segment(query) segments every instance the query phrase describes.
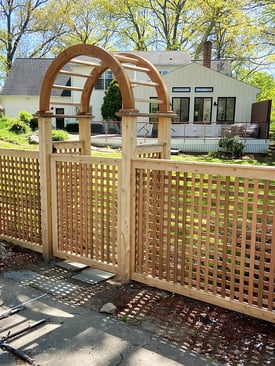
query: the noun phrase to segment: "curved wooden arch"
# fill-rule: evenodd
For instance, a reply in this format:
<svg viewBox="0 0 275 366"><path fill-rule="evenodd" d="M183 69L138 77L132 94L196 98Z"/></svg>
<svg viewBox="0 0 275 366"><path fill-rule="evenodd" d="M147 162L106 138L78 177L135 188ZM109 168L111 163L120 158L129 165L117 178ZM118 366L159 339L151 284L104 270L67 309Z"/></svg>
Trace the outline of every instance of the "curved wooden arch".
<svg viewBox="0 0 275 366"><path fill-rule="evenodd" d="M156 83L159 85L155 87L157 92L158 99L162 100L164 102L163 103L159 105L159 112L168 112L170 109L170 103L169 101L167 89L165 84L163 80L160 75L159 70L147 60L144 58L138 55L130 53L119 53L117 54L122 55L139 61L139 66L144 68L145 69L149 69L149 71L145 71L151 81Z"/></svg>
<svg viewBox="0 0 275 366"><path fill-rule="evenodd" d="M107 69L111 70L119 84L122 97L123 110L130 110L138 112L135 106L135 101L128 75L124 69L122 62L109 52L95 45L79 44L70 47L63 51L53 62L48 69L43 80L40 94L39 113L47 113L50 109L50 102L51 92L56 78L61 69L74 58L81 56L86 56L100 59L101 63L100 66L95 66L91 72L90 76L86 81L81 96L80 110L79 114L87 114L90 110L90 100L91 94L99 78ZM169 101L166 86L160 75L158 70L148 61L142 57L135 54L127 53L118 53L116 54L127 58L128 57L137 61L140 67L145 69L149 79L157 84L156 89L158 99L164 101L159 106L159 112L168 112L170 109Z"/></svg>
<svg viewBox="0 0 275 366"><path fill-rule="evenodd" d="M117 80L119 84L121 92L124 108L129 109L134 109L134 105L135 103L128 76L124 70L122 65L107 51L97 46L93 45L82 44L72 46L62 52L53 62L48 69L43 80L41 88L39 109L39 113L48 112L50 108L50 97L54 82L60 70L75 57L82 56L87 56L99 58L102 62L102 66L94 68L91 74L91 78L86 81L81 98L81 114L89 113L89 101L93 87L100 76L106 69L110 68Z"/></svg>

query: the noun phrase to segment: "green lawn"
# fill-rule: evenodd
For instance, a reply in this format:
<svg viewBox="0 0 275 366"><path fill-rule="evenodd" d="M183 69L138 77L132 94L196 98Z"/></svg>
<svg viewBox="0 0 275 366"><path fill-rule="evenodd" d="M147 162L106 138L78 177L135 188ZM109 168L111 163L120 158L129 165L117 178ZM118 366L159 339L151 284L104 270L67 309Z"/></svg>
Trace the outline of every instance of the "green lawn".
<svg viewBox="0 0 275 366"><path fill-rule="evenodd" d="M209 162L223 163L234 164L257 165L262 165L271 166L275 165L275 161L270 160L265 156L260 155L254 156L252 154L245 156L241 159L219 159L206 154L205 155L191 154L181 154L177 155L172 155L171 160L184 161ZM0 148L18 149L29 150L37 150L39 149L38 145L32 145L28 143L28 134L17 134L6 129L0 126ZM119 158L121 155L120 151L112 149L107 149L105 148L101 150L97 149L92 151L92 156L105 157L110 157Z"/></svg>

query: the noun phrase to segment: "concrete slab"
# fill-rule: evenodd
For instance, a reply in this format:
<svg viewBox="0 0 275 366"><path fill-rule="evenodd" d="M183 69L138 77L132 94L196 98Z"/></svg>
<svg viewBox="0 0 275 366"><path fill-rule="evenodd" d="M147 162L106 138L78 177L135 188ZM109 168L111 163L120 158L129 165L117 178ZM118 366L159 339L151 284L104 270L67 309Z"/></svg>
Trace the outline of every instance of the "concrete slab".
<svg viewBox="0 0 275 366"><path fill-rule="evenodd" d="M47 319L47 322L38 327L34 330L13 340L10 345L23 351L35 360L35 365L76 366L113 366L117 365L128 366L207 366L219 366L219 363L206 359L184 347L180 347L165 340L154 336L152 334L80 306L76 307L69 306L48 296L41 297L41 291L21 284L0 275L0 312L12 307L37 298L38 299L27 303L24 310L10 317L0 321L0 337L5 336L9 330L15 331L38 320ZM0 364L7 366L25 365L26 364L7 352L0 349Z"/></svg>
<svg viewBox="0 0 275 366"><path fill-rule="evenodd" d="M27 285L52 295L57 298L63 298L76 295L82 290L78 285L70 283L70 282L53 279L31 271L11 271L9 272L4 272L3 276L14 281L18 282L23 285Z"/></svg>
<svg viewBox="0 0 275 366"><path fill-rule="evenodd" d="M101 270L97 269L89 269L91 270L84 271L78 274L73 276L72 278L89 284L94 284L98 283L102 281L105 281L115 276L115 274Z"/></svg>
<svg viewBox="0 0 275 366"><path fill-rule="evenodd" d="M0 321L0 337L7 335L9 330L14 332L42 319L48 320L30 332L12 340L10 345L23 351L35 360L35 365L46 366L113 366L117 365L128 366L221 366L218 362L208 360L200 355L184 347L180 347L161 338L154 336L150 333L96 312L94 312L83 306L70 306L48 295L44 296L42 291L0 275L0 313L16 305L24 304L24 310ZM28 365L0 348L0 364L4 366Z"/></svg>
<svg viewBox="0 0 275 366"><path fill-rule="evenodd" d="M89 267L89 266L82 263L75 262L68 260L64 260L66 261L60 261L56 263L56 267L57 266L64 269L72 272L76 272L81 271Z"/></svg>

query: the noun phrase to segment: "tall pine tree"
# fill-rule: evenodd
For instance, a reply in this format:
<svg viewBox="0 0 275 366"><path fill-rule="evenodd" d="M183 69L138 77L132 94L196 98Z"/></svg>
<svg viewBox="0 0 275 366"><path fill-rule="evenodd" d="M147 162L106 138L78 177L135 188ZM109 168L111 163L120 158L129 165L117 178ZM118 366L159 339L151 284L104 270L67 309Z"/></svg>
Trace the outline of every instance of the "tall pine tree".
<svg viewBox="0 0 275 366"><path fill-rule="evenodd" d="M122 105L122 99L119 85L116 79L113 79L110 84L108 88L106 89L105 94L103 99L103 103L101 107L101 112L103 119L108 120L118 121L121 119L115 114L121 109Z"/></svg>

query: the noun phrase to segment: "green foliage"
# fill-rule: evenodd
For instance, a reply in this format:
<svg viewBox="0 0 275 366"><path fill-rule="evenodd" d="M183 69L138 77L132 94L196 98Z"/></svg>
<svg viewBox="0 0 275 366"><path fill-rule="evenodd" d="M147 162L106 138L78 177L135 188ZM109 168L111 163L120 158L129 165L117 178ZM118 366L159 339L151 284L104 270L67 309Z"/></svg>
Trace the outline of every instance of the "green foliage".
<svg viewBox="0 0 275 366"><path fill-rule="evenodd" d="M52 141L63 141L68 139L68 137L69 137L67 132L63 130L52 130Z"/></svg>
<svg viewBox="0 0 275 366"><path fill-rule="evenodd" d="M243 154L245 146L245 145L240 139L238 136L230 137L231 136L227 137L224 137L220 139L218 144L220 149L218 152L221 156L233 158L240 158Z"/></svg>
<svg viewBox="0 0 275 366"><path fill-rule="evenodd" d="M1 36L0 59L0 76L9 72L15 55L22 57L44 57L58 53L65 48L73 44L96 44L110 50L189 50L193 59L201 58L204 40L211 39L213 43L213 59L230 59L237 67L247 65L251 71L263 66L272 64L272 54L274 54L274 1L220 0L200 0L166 1L136 0L127 1L121 0L112 1L108 0L92 1L76 0L33 0L21 1L0 1L0 32ZM28 42L28 37L32 37L32 42Z"/></svg>
<svg viewBox="0 0 275 366"><path fill-rule="evenodd" d="M105 94L103 99L103 103L101 107L101 111L102 117L106 120L113 120L115 121L120 119L116 115L116 113L121 109L122 103L122 99L118 82L114 79L110 84L108 88L106 89Z"/></svg>
<svg viewBox="0 0 275 366"><path fill-rule="evenodd" d="M38 129L38 118L32 118L30 121L30 127L32 130L33 131L37 129Z"/></svg>
<svg viewBox="0 0 275 366"><path fill-rule="evenodd" d="M11 119L5 115L0 119L0 129L5 129L11 125Z"/></svg>
<svg viewBox="0 0 275 366"><path fill-rule="evenodd" d="M26 123L26 124L30 125L30 123L33 118L32 114L26 111L20 111L19 114L19 120Z"/></svg>
<svg viewBox="0 0 275 366"><path fill-rule="evenodd" d="M20 120L15 119L11 124L9 128L9 131L16 132L14 133L21 134L25 134L28 130L28 125L24 122Z"/></svg>
<svg viewBox="0 0 275 366"><path fill-rule="evenodd" d="M261 89L261 91L257 97L258 102L259 101L268 100L272 100L271 120L271 124L275 124L275 78L271 75L265 72L257 72L250 74L249 74L248 70L243 70L239 72L238 77L239 79L252 85L260 89Z"/></svg>

